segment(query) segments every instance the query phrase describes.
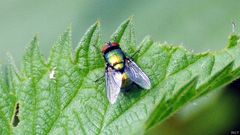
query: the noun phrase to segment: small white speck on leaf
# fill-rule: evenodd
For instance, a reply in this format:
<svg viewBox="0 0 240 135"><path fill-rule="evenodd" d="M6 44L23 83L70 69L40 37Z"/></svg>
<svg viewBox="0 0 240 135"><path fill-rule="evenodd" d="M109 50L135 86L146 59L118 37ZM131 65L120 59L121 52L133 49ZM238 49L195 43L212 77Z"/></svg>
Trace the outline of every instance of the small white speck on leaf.
<svg viewBox="0 0 240 135"><path fill-rule="evenodd" d="M53 67L53 68L50 73L49 76L50 79L55 79L57 77L55 76L56 72L55 74L56 67Z"/></svg>

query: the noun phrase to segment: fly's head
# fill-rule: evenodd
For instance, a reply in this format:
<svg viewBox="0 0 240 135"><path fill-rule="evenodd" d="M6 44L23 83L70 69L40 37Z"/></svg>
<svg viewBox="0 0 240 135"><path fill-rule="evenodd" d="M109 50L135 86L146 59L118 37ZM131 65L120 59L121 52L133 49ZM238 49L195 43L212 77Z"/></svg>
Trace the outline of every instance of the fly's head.
<svg viewBox="0 0 240 135"><path fill-rule="evenodd" d="M109 42L107 43L106 43L102 49L102 53L105 54L114 48L119 47L119 43L115 42Z"/></svg>

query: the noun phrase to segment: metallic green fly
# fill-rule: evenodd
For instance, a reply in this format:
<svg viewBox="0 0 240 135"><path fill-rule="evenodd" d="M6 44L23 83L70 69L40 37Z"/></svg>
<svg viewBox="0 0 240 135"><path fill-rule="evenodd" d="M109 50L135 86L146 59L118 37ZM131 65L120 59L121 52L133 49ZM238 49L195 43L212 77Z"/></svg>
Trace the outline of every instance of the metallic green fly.
<svg viewBox="0 0 240 135"><path fill-rule="evenodd" d="M103 55L106 62L106 67L105 76L106 86L107 96L111 104L115 103L119 94L121 90L126 88L134 83L145 89L149 89L151 88L151 84L149 79L147 75L143 72L133 60L127 57L126 56L122 50L117 42L110 42L105 44L102 50Z"/></svg>

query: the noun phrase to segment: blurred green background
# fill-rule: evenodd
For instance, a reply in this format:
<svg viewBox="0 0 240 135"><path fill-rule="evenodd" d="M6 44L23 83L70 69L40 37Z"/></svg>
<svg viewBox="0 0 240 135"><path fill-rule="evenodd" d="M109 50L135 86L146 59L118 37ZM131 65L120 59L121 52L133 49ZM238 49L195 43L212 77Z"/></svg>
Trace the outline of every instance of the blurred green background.
<svg viewBox="0 0 240 135"><path fill-rule="evenodd" d="M49 50L60 34L71 24L73 31L73 43L75 47L86 29L97 20L101 20L103 40L108 41L111 34L121 22L130 16L134 15L134 21L135 21L137 42L140 43L144 36L151 35L155 41L165 42L178 45L183 45L187 48L199 52L221 49L226 45L228 36L232 31L232 21L236 22L239 27L240 23L240 0L180 0L101 0L70 0L66 1L50 0L35 1L31 0L0 0L0 64L7 61L6 52L10 52L15 59L18 66L25 49L31 40L34 34L39 33L40 37L40 48L46 57L49 55ZM240 87L230 87L209 94L189 105L161 125L151 130L150 134L198 134L202 133L211 134L230 134L232 130L239 130L236 123L239 121L239 111L237 111L237 105L235 100L239 99L235 91Z"/></svg>

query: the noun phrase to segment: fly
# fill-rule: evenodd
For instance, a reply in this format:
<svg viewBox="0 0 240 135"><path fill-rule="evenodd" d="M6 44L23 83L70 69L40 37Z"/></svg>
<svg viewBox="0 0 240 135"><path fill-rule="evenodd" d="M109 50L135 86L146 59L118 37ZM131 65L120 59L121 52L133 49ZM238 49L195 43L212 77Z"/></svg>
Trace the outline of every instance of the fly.
<svg viewBox="0 0 240 135"><path fill-rule="evenodd" d="M134 61L126 56L122 50L117 42L110 42L105 44L102 50L103 55L106 62L106 66L105 77L106 85L107 97L111 104L115 103L119 94L121 90L125 88L131 84L134 83L145 89L150 89L151 85L150 81L148 77L139 67Z"/></svg>

